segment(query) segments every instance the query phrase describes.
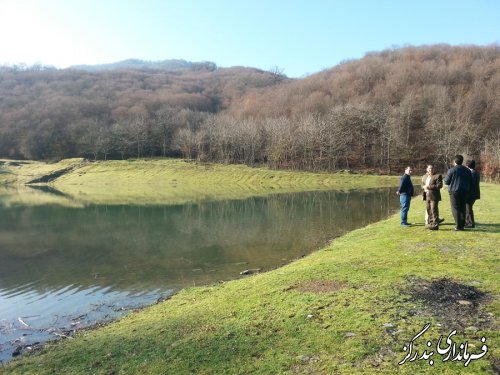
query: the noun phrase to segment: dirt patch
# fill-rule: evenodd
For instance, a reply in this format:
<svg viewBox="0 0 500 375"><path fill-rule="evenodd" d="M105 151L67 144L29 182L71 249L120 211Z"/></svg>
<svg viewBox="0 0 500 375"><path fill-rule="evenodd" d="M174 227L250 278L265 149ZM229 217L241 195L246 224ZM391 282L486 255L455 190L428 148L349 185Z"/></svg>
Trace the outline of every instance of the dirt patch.
<svg viewBox="0 0 500 375"><path fill-rule="evenodd" d="M346 283L333 280L312 280L306 281L300 283L290 288L301 292L320 293L328 293L337 291L348 287L348 284Z"/></svg>
<svg viewBox="0 0 500 375"><path fill-rule="evenodd" d="M490 315L481 309L481 306L491 300L490 296L486 293L473 286L462 284L447 278L430 280L417 279L410 280L410 285L408 291L411 296L424 303L424 311L418 312L421 315L430 315L438 319L441 324L446 327L456 329L464 329L471 326L481 330L492 326L493 322Z"/></svg>

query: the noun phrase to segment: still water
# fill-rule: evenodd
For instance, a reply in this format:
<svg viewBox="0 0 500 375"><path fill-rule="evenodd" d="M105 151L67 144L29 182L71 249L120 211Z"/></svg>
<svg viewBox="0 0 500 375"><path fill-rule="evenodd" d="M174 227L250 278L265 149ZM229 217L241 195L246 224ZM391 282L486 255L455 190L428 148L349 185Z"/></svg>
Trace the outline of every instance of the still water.
<svg viewBox="0 0 500 375"><path fill-rule="evenodd" d="M218 201L166 206L113 206L93 205L82 207L70 207L53 204L36 205L6 204L0 194L0 360L10 360L13 351L25 352L28 345L67 335L73 330L114 318L133 308L150 304L184 287L204 284L241 277L240 272L249 269L267 270L286 263L323 246L334 237L381 219L395 212L399 204L393 191L386 189L344 192L309 192L227 201Z"/></svg>

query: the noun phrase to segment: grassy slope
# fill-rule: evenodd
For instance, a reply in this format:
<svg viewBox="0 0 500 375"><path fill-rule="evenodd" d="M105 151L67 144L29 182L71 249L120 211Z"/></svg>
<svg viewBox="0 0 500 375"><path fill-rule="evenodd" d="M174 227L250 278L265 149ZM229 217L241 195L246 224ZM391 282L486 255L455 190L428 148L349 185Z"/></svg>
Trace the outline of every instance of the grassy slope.
<svg viewBox="0 0 500 375"><path fill-rule="evenodd" d="M82 206L82 203L74 200L67 196L62 195L48 194L42 190L26 187L25 184L33 180L58 171L83 165L83 159L69 159L63 160L57 163L47 163L32 161L17 161L0 159L0 203L5 205L28 204L32 205L57 204L68 206Z"/></svg>
<svg viewBox="0 0 500 375"><path fill-rule="evenodd" d="M493 373L492 362L498 363L500 338L498 323L500 282L498 277L500 225L500 185L483 185L482 199L476 203L476 217L481 224L473 231L451 232L452 225L443 225L439 232L430 232L419 226L400 228L397 215L389 219L352 232L335 240L326 248L280 269L219 285L186 289L167 301L132 314L104 328L83 333L78 338L49 345L41 355L25 358L11 363L2 370L6 373L33 374L58 373L64 374L115 373L133 374L236 373L317 373L322 374L345 373ZM480 353L479 337L486 336L489 352L485 357L464 367L463 362L441 362L442 357L435 355L432 369L426 360L398 365L404 354L402 347L428 322L434 323L424 337L435 342L441 334L447 336L453 328L446 320L426 315L424 306L406 294L409 277L428 279L447 277L478 288L490 294L490 302L480 305L481 314L489 314L491 322L483 331L458 332L456 343L468 340L470 352ZM334 280L344 287L324 293L300 291L294 287L307 280ZM423 216L423 202L412 202L409 220L421 223ZM451 221L449 203L446 196L441 205L441 216ZM471 326L480 326L479 315L470 322Z"/></svg>
<svg viewBox="0 0 500 375"><path fill-rule="evenodd" d="M84 164L84 160L79 158L75 158L73 159L68 159L62 160L56 163L47 163L35 161L17 161L4 159L0 159L0 186L4 185L15 186L22 185L37 178L71 167L76 167Z"/></svg>
<svg viewBox="0 0 500 375"><path fill-rule="evenodd" d="M397 179L389 176L383 177L360 175L276 171L263 168L251 168L240 165L201 164L179 160L136 160L134 161L114 161L91 163L73 173L61 177L54 183L55 187L81 200L93 202L154 204L159 203L181 203L205 199L235 199L258 195L264 195L279 192L292 192L325 189L347 189L364 187L393 186L397 184Z"/></svg>
<svg viewBox="0 0 500 375"><path fill-rule="evenodd" d="M202 164L171 159L116 161L85 163L80 159L69 159L53 164L30 162L17 166L3 165L4 173L0 173L0 184L21 184L41 176L71 166L76 167L70 172L65 174L49 184L79 202L110 204L166 204L183 203L207 199L238 199L259 195L316 190L364 188L397 186L398 178L393 176L379 176L343 173L319 173L276 171L265 168L251 168L241 165Z"/></svg>

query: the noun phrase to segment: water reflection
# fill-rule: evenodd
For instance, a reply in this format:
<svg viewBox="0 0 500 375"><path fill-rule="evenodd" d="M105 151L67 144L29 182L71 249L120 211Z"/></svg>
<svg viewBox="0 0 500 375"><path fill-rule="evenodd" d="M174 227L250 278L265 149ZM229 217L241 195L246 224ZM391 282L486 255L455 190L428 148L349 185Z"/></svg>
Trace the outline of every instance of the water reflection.
<svg viewBox="0 0 500 375"><path fill-rule="evenodd" d="M60 207L55 205L0 207L0 290L18 294L30 290L58 290L70 284L81 289L100 287L114 290L135 292L166 287L177 287L226 279L238 275L242 268L263 268L272 267L308 252L328 239L386 216L397 204L387 190L361 192L315 192L254 198L243 200L157 207L111 206L91 206L83 208Z"/></svg>
<svg viewBox="0 0 500 375"><path fill-rule="evenodd" d="M345 232L384 218L396 209L398 203L389 189L367 191L298 193L231 201L222 201L172 206L103 206L69 207L51 204L33 206L17 204L4 205L0 198L0 344L16 335L15 328L21 324L17 318L24 316L36 316L30 321L40 330L61 316L67 316L66 324L79 316L85 315L88 320L99 320L98 315L90 317L96 306L110 306L113 312L117 305L134 305L152 302L161 294L184 287L234 278L244 269L257 268L268 269L287 262L320 247L328 240ZM14 334L7 334L9 326Z"/></svg>

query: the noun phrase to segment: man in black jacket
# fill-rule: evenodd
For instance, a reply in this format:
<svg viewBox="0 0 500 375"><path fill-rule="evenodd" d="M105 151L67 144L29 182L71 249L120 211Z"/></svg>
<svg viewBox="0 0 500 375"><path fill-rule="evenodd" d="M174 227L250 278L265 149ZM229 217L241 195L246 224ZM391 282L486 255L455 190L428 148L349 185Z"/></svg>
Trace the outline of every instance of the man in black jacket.
<svg viewBox="0 0 500 375"><path fill-rule="evenodd" d="M476 200L480 199L480 189L479 185L480 181L480 174L475 169L476 164L474 160L468 160L466 163L467 168L470 170L472 176L471 185L468 198L466 204L465 228L474 228L475 226L474 214L473 210L473 206Z"/></svg>
<svg viewBox="0 0 500 375"><path fill-rule="evenodd" d="M407 217L411 202L411 198L414 194L414 188L410 177L413 171L412 167L408 166L405 170L405 174L401 178L399 187L396 193L400 196L401 212L401 226L406 227L412 226L407 222Z"/></svg>
<svg viewBox="0 0 500 375"><path fill-rule="evenodd" d="M456 155L453 162L454 167L449 170L444 182L448 187L452 212L456 225L455 229L453 230L460 231L464 230L465 224L466 204L471 185L472 175L468 168L467 168L462 165L463 161L463 155Z"/></svg>

